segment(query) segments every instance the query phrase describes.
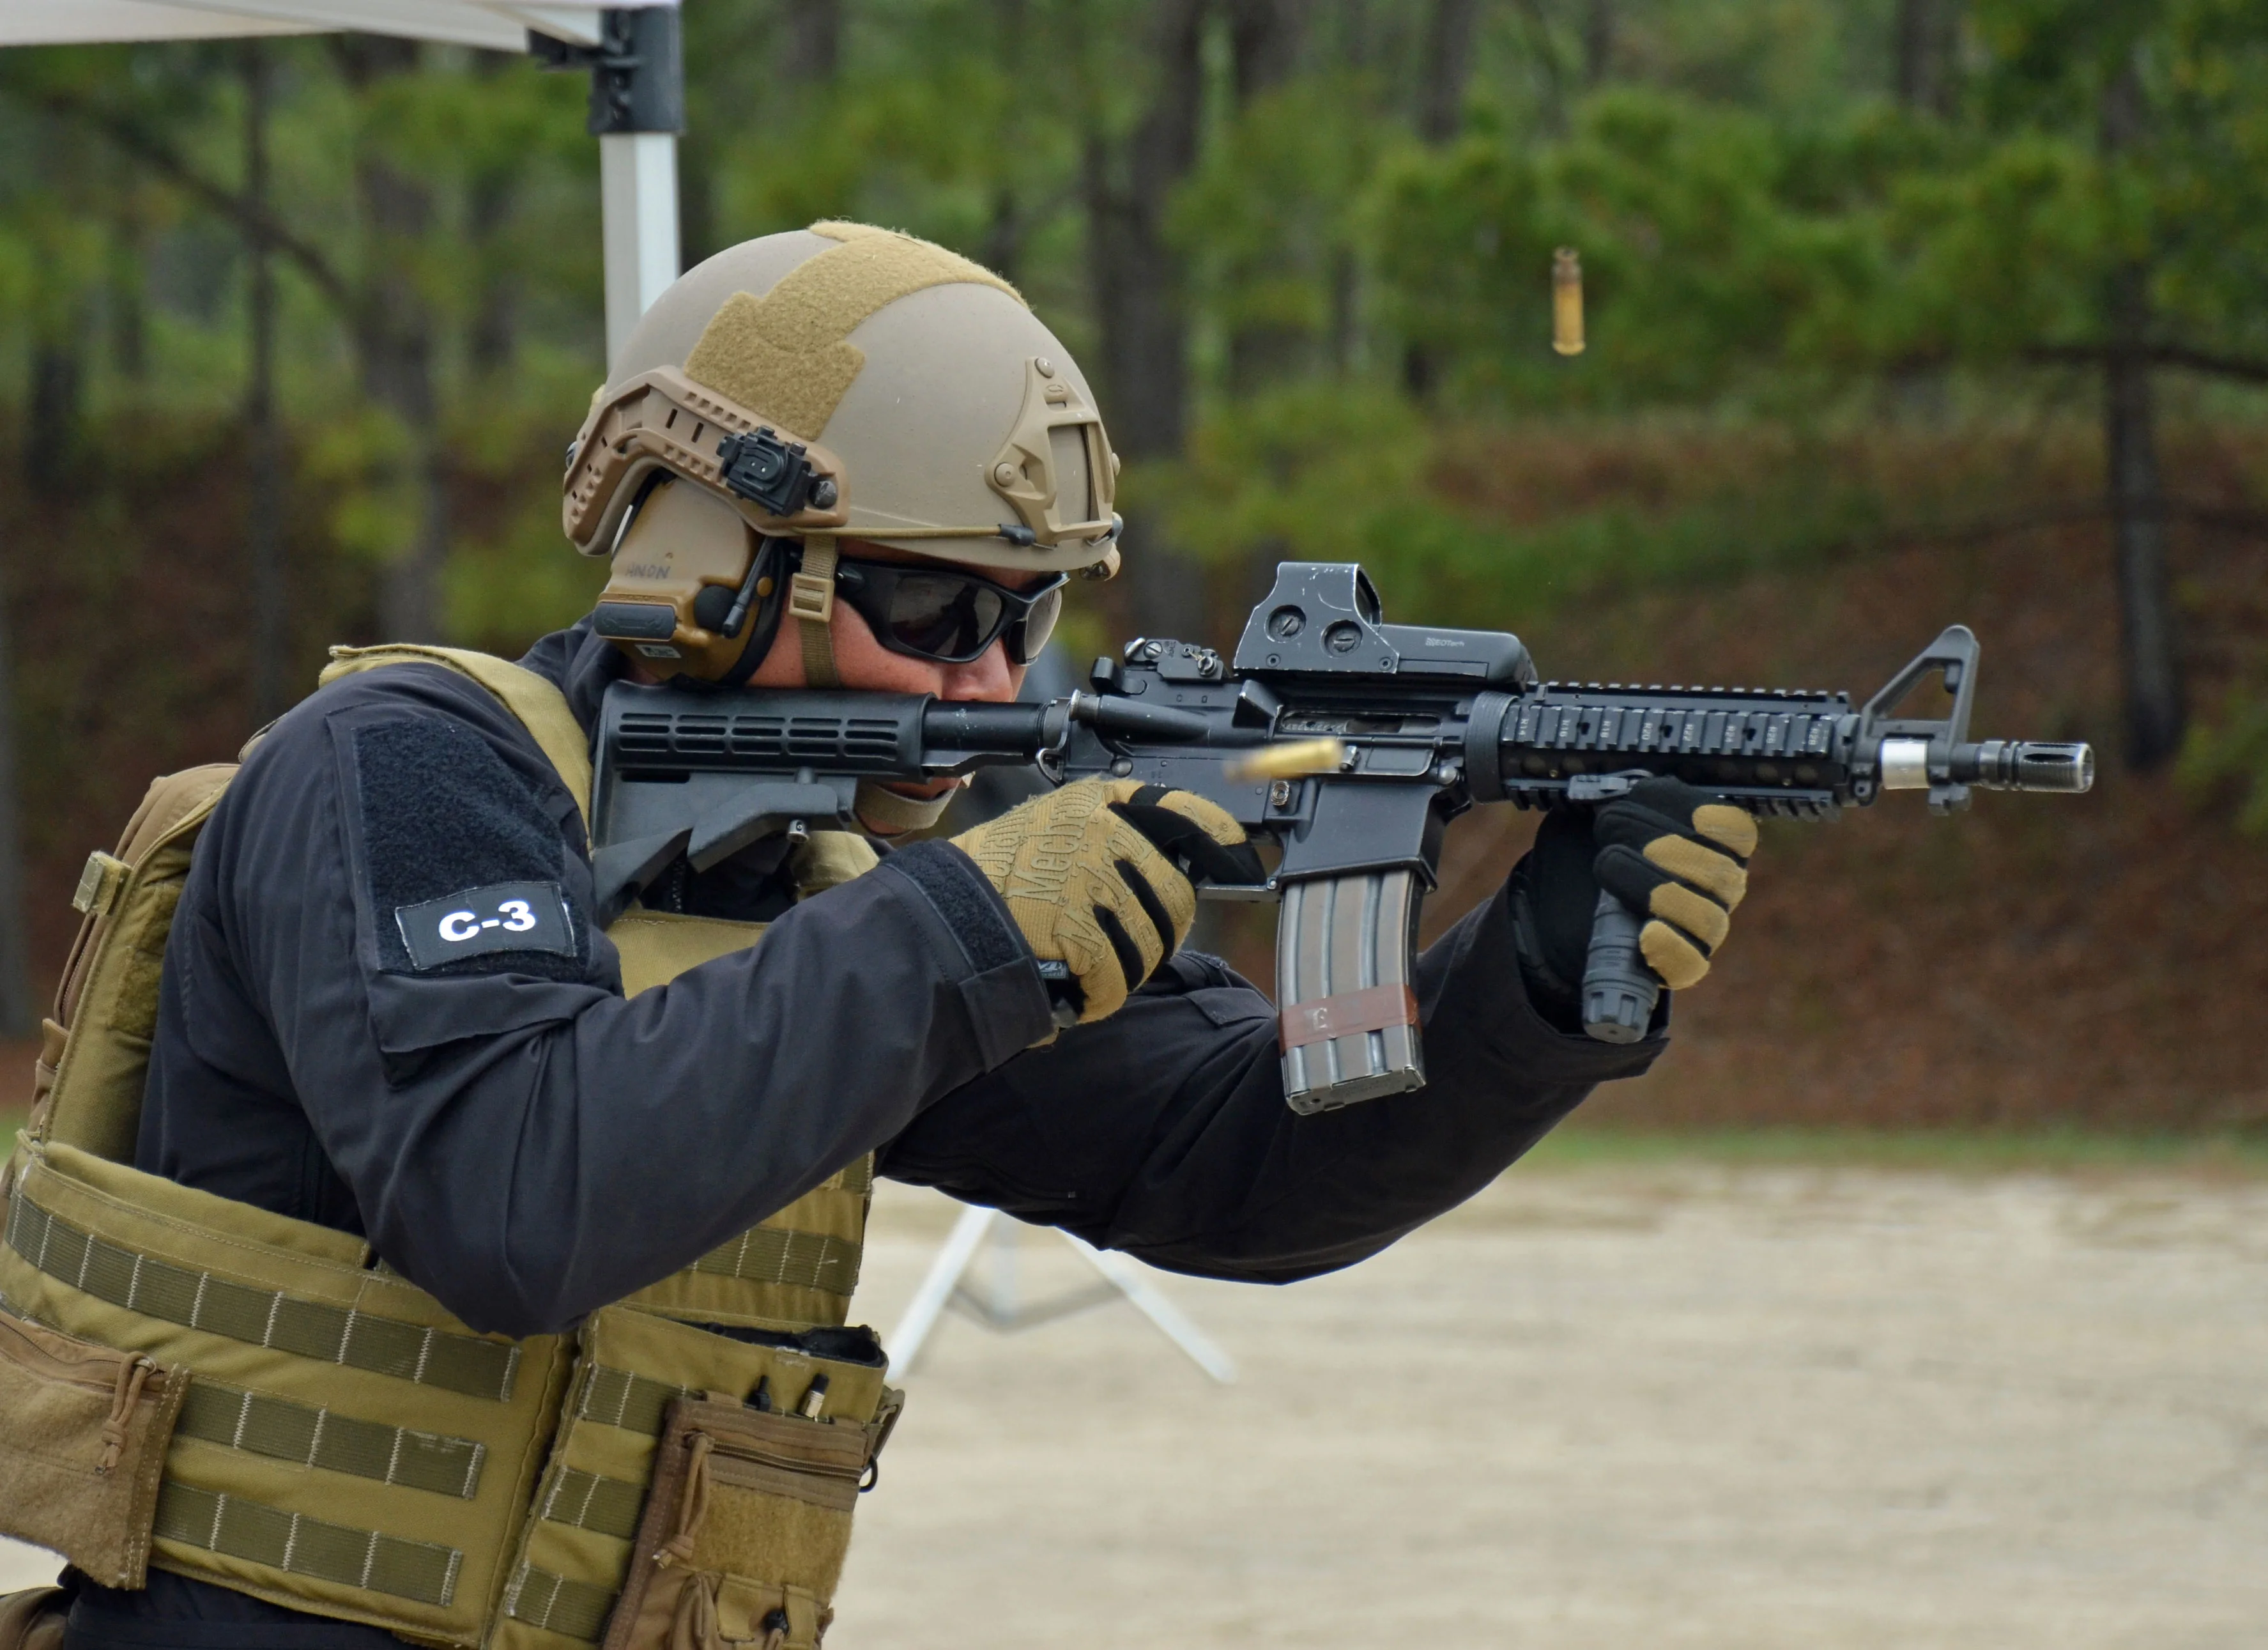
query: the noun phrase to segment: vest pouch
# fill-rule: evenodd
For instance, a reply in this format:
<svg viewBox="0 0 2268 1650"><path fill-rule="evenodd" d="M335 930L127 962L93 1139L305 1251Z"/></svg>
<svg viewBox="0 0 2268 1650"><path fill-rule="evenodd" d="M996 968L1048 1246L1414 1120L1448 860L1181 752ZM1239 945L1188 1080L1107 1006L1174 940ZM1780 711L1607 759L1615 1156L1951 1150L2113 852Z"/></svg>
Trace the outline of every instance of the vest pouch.
<svg viewBox="0 0 2268 1650"><path fill-rule="evenodd" d="M718 1650L745 1645L766 1650L815 1650L833 1613L827 1606L840 1574L858 1490L873 1456L871 1430L754 1409L730 1393L673 1403L655 1465L653 1484L637 1535L631 1573L611 1623L604 1650Z"/></svg>
<svg viewBox="0 0 2268 1650"><path fill-rule="evenodd" d="M782 1587L793 1586L810 1598L813 1622L829 1602L849 1547L850 1503L897 1406L880 1366L822 1357L796 1346L758 1344L619 1304L596 1312L583 1329L578 1366L490 1650L560 1650L600 1644L620 1597L640 1568L653 1568L639 1533L647 1520L668 1521L679 1512L679 1491L647 1485L673 1459L663 1445L674 1406L746 1412L752 1432L787 1427L802 1454L774 1450L796 1464L768 1467L788 1479L821 1481L840 1510L791 1497L777 1521L740 1521L740 1487L725 1479L744 1475L739 1464L710 1477L711 1512L700 1540L703 1565L721 1578L742 1577L744 1586L711 1586L717 1619L732 1625L749 1585L762 1580L774 1596L757 1617L777 1609ZM780 1414L745 1408L760 1393ZM731 1543L730 1562L707 1562Z"/></svg>
<svg viewBox="0 0 2268 1650"><path fill-rule="evenodd" d="M0 1311L0 1533L59 1552L85 1574L113 1588L143 1587L165 1458L188 1385L186 1372L160 1365L145 1354L114 1351Z"/></svg>

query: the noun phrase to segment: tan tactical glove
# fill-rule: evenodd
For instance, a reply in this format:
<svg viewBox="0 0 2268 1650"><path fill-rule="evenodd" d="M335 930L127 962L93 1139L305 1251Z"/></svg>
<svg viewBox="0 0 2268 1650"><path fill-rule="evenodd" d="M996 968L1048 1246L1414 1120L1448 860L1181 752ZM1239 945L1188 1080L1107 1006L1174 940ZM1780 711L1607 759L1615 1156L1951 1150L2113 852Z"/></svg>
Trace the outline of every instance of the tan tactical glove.
<svg viewBox="0 0 2268 1650"><path fill-rule="evenodd" d="M1759 838L1753 816L1674 777L1654 777L1634 785L1627 796L1599 806L1592 831L1599 850L1594 866L1598 882L1647 919L1640 932L1640 950L1647 965L1673 990L1687 990L1707 974L1710 957L1727 937L1730 917L1747 891L1747 866Z"/></svg>
<svg viewBox="0 0 2268 1650"><path fill-rule="evenodd" d="M1201 797L1133 781L1086 779L1040 797L953 839L998 889L1038 960L1066 964L1079 997L1079 1022L1100 1020L1116 1011L1185 939L1196 912L1196 880L1257 882L1263 872L1243 832L1226 810Z"/></svg>

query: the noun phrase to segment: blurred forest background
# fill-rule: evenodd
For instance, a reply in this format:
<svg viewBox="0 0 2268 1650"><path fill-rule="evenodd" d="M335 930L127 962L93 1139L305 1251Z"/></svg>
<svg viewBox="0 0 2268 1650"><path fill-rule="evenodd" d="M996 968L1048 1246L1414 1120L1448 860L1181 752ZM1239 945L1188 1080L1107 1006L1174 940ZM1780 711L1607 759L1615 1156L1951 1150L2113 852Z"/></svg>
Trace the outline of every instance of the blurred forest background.
<svg viewBox="0 0 2268 1650"><path fill-rule="evenodd" d="M686 0L683 259L828 215L888 223L942 241L1014 279L1096 378L1126 470L1127 569L1069 627L1086 654L1146 631L1229 639L1281 556L1365 561L1395 616L1518 629L1550 675L1871 689L1948 622L1984 637L1979 733L2099 740L2105 777L2088 799L1990 798L1950 823L1902 797L1830 829L1774 826L1734 946L1679 1011L1680 1055L1603 1107L1654 1121L2068 1122L2215 1130L2268 1128L2268 1082L2243 1031L2268 983L2268 0ZM87 849L110 843L152 772L217 758L311 687L328 643L434 637L511 652L585 609L600 577L558 535L558 457L602 371L597 172L582 77L480 52L348 37L0 54L0 1020L28 1028L76 924L67 899ZM1496 884L1533 823L1497 809L1455 831L1433 926ZM1581 251L1592 345L1572 361L1549 349L1551 252ZM1234 932L1238 959L1266 980L1265 934Z"/></svg>

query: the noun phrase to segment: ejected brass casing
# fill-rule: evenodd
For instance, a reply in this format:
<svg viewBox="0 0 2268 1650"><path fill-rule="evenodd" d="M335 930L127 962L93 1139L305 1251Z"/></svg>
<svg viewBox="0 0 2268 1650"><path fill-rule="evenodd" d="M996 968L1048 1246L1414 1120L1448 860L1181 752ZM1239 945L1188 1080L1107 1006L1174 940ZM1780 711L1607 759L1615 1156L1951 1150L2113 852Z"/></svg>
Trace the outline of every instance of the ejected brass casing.
<svg viewBox="0 0 2268 1650"><path fill-rule="evenodd" d="M1576 248L1562 247L1555 251L1553 264L1553 349L1564 357L1580 354L1586 347L1580 257Z"/></svg>
<svg viewBox="0 0 2268 1650"><path fill-rule="evenodd" d="M1251 754L1231 760L1224 768L1225 777L1240 784L1257 779L1287 778L1339 770L1345 762L1346 747L1339 738L1322 737L1263 746Z"/></svg>

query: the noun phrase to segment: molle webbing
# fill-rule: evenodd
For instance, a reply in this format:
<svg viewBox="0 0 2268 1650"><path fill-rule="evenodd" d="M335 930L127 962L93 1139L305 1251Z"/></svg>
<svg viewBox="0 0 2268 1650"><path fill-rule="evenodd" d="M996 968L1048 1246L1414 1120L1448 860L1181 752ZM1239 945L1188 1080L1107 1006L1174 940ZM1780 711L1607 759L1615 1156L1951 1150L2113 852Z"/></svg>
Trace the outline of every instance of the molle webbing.
<svg viewBox="0 0 2268 1650"><path fill-rule="evenodd" d="M160 1494L154 1532L158 1538L253 1563L291 1574L446 1609L452 1604L464 1556L460 1550L313 1519L225 1493L214 1492L168 1480Z"/></svg>
<svg viewBox="0 0 2268 1650"><path fill-rule="evenodd" d="M698 1389L659 1381L601 1365L589 1366L575 1410L578 1418L642 1433L659 1435L668 1403L681 1396L698 1396Z"/></svg>
<svg viewBox="0 0 2268 1650"><path fill-rule="evenodd" d="M562 1473L538 1508L538 1517L571 1527L593 1530L625 1541L634 1536L644 1499L644 1485L569 1468Z"/></svg>
<svg viewBox="0 0 2268 1650"><path fill-rule="evenodd" d="M502 1403L509 1402L519 1353L517 1346L385 1318L251 1286L174 1264L80 1231L42 1209L26 1190L19 1190L10 1210L7 1244L40 1272L119 1307L247 1344Z"/></svg>
<svg viewBox="0 0 2268 1650"><path fill-rule="evenodd" d="M193 1381L176 1425L176 1433L291 1462L466 1499L475 1496L487 1449L475 1441L369 1421L213 1381Z"/></svg>
<svg viewBox="0 0 2268 1650"><path fill-rule="evenodd" d="M871 1158L852 1163L784 1208L681 1271L630 1296L629 1304L679 1322L786 1330L845 1323L858 1275L865 1213L874 1180ZM623 952L626 976L638 961L637 936L626 933Z"/></svg>
<svg viewBox="0 0 2268 1650"><path fill-rule="evenodd" d="M816 1289L849 1298L858 1278L861 1248L856 1241L815 1234L756 1226L695 1262L692 1270L699 1273L780 1285Z"/></svg>
<svg viewBox="0 0 2268 1650"><path fill-rule="evenodd" d="M504 1600L504 1614L514 1620L577 1640L596 1643L604 1630L620 1588L573 1580L528 1565L516 1575Z"/></svg>

